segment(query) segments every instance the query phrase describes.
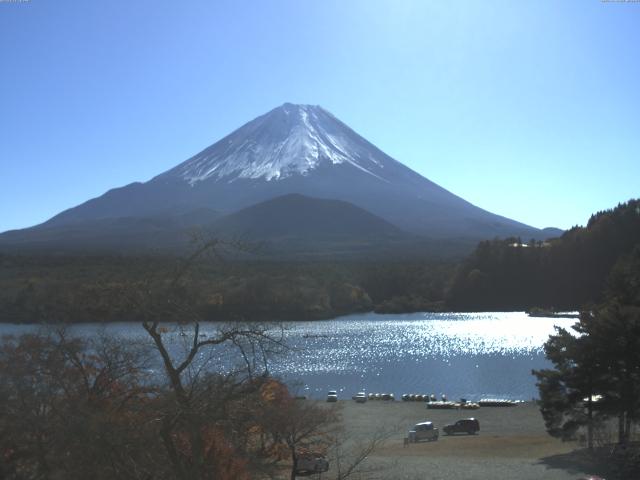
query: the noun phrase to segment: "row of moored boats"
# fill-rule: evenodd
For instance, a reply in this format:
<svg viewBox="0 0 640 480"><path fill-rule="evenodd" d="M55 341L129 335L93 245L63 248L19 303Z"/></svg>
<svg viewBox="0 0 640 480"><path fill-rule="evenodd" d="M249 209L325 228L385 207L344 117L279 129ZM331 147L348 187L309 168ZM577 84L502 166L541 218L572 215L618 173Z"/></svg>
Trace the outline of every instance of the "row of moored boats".
<svg viewBox="0 0 640 480"><path fill-rule="evenodd" d="M440 400L433 394L403 394L401 398L404 401L410 401L427 402L427 408L434 409L456 409L460 408L465 409L476 409L482 406L489 407L509 407L514 406L522 402L506 399L500 399L494 398L482 399L477 402L470 402L465 399L461 399L456 402L447 400L446 395L442 395Z"/></svg>
<svg viewBox="0 0 640 480"><path fill-rule="evenodd" d="M458 401L448 401L446 395L442 395L440 400L433 394L403 394L400 399L406 402L410 401L419 402L425 402L428 409L477 409L481 407L510 407L518 405L521 401L515 400L492 398L481 399L477 402L470 402L463 398ZM395 401L395 397L393 393L368 393L360 392L352 397L355 400L361 402L368 400L373 401L377 400L384 401ZM330 401L337 401L337 391L330 391L327 400Z"/></svg>

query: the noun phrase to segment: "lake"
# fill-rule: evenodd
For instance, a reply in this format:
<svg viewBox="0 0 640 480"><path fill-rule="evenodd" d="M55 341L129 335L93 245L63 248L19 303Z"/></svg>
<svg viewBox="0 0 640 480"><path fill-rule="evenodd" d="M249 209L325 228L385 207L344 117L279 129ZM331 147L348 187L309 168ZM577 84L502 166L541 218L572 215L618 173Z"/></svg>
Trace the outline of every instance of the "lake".
<svg viewBox="0 0 640 480"><path fill-rule="evenodd" d="M475 400L485 397L494 397L527 400L538 396L531 370L548 367L542 347L556 325L567 328L575 323L576 319L529 317L524 312L491 312L487 313L466 313L356 314L323 321L307 322L286 322L284 334L287 344L293 349L286 355L272 360L269 368L271 373L288 381L299 394L320 398L329 390L338 390L340 396L349 398L358 391L394 393L397 399L404 393L433 393L439 396L444 393L451 399L464 398ZM84 324L71 327L70 331L77 335L90 336L102 331L122 338L146 340L146 334L137 323L113 323L108 325ZM0 334L16 334L36 330L34 326L0 324ZM171 337L173 353L179 353L187 339L176 334ZM221 355L211 360L211 366L228 363L228 359ZM216 323L203 323L203 334L215 329Z"/></svg>

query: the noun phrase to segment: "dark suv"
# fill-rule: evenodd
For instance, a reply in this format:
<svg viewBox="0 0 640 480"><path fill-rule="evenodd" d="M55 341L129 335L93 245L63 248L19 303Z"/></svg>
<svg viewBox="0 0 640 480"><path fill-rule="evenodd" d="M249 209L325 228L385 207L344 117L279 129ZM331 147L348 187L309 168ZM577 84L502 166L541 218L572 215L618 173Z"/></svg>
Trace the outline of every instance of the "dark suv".
<svg viewBox="0 0 640 480"><path fill-rule="evenodd" d="M480 429L480 425L478 420L473 418L459 420L453 424L449 424L443 427L443 430L445 434L449 435L457 433L466 433L470 435L476 434Z"/></svg>

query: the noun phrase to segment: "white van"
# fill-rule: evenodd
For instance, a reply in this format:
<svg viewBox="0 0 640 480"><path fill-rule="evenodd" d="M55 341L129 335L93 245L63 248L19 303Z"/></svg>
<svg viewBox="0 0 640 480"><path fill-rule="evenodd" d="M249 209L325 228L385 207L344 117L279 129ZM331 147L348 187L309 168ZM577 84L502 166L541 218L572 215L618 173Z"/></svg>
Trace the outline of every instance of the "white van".
<svg viewBox="0 0 640 480"><path fill-rule="evenodd" d="M437 441L439 436L439 432L438 428L434 426L432 422L427 421L416 424L413 429L408 432L408 438L409 442L418 442L426 440L429 441Z"/></svg>

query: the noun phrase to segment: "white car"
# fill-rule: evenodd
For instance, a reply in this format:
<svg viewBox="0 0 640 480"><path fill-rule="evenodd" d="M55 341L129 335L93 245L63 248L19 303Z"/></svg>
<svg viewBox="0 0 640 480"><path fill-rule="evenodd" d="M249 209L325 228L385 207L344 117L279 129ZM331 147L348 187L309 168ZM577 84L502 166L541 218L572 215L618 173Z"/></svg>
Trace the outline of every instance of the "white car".
<svg viewBox="0 0 640 480"><path fill-rule="evenodd" d="M367 396L365 392L359 392L352 398L354 399L356 403L364 403L366 402L368 397Z"/></svg>
<svg viewBox="0 0 640 480"><path fill-rule="evenodd" d="M437 441L439 436L439 432L438 428L434 426L432 422L427 421L416 424L413 429L408 432L408 441L413 443L414 442L418 442L426 440L429 441Z"/></svg>
<svg viewBox="0 0 640 480"><path fill-rule="evenodd" d="M328 392L326 400L328 402L337 402L338 398L337 393L338 392L333 390Z"/></svg>

